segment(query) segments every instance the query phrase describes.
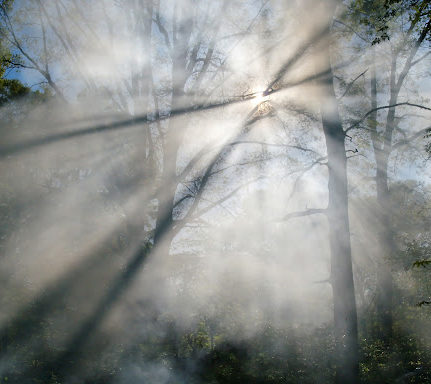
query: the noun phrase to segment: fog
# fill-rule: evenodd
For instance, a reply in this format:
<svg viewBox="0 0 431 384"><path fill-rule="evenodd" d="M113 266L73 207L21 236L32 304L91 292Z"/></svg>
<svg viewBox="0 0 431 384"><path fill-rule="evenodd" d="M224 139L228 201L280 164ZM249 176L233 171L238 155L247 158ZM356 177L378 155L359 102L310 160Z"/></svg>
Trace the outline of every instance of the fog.
<svg viewBox="0 0 431 384"><path fill-rule="evenodd" d="M253 343L270 329L286 336L273 337L269 349L284 354L286 361L304 353L304 372L318 359L337 359L333 340L334 304L331 269L328 168L342 179L342 164L328 163L327 143L338 140L322 131L322 114L335 121L339 113L345 137L349 202L350 239L360 333L366 334L360 317L375 303L378 287L378 265L386 264L376 197L376 165L372 137L383 131L389 108L391 48L405 37L396 28L392 39L372 46L348 28L350 2L246 1L50 1L19 1L3 14L4 34L22 60L9 75L52 95L41 104L29 96L2 107L0 158L2 215L0 275L1 293L0 337L1 341L0 382L117 383L198 383L213 351ZM398 255L406 250L400 238L418 239L429 231L429 165L421 133L430 115L426 96L415 91L430 63L426 57L410 72L396 102L399 122L393 134L387 172L390 186L412 185L403 196L384 205L386 214L394 218L406 204L404 219L412 212L411 199L417 202L418 215L402 226L403 216L393 223ZM373 65L377 68L379 89L376 134L372 131L369 83ZM393 272L399 287L414 287L416 282L406 262L404 271ZM316 337L322 351L299 347ZM333 75L336 103L327 92L328 77ZM326 61L327 51L332 56L329 69ZM402 69L408 55L399 59ZM410 332L403 322L400 332Z"/></svg>

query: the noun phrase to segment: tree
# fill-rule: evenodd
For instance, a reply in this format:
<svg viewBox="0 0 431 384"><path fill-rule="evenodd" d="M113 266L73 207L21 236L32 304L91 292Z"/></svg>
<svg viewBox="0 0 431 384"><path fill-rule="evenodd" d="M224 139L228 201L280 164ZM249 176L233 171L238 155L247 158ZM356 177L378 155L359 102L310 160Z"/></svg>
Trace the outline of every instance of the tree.
<svg viewBox="0 0 431 384"><path fill-rule="evenodd" d="M359 376L358 331L356 302L353 276L349 222L348 199L347 160L345 141L346 136L339 113L338 101L335 94L335 89L332 59L330 51L333 44L332 27L339 1L331 1L316 7L323 19L322 23L323 27L320 32L323 39L317 42L314 52L314 57L317 73L323 74L318 83L321 88L319 100L321 119L327 154L328 182L328 205L326 209L313 209L288 215L284 219L318 213L322 213L327 217L329 229L329 239L331 272L328 280L332 287L333 299L333 310L335 345L336 383L359 383ZM316 6L312 1L308 7Z"/></svg>
<svg viewBox="0 0 431 384"><path fill-rule="evenodd" d="M30 89L22 84L19 80L15 79L10 79L6 77L6 72L12 68L10 63L13 55L12 54L6 40L4 26L0 26L0 107L3 106L10 101L15 100L27 95L30 91ZM3 1L0 5L4 9L12 7L12 1Z"/></svg>
<svg viewBox="0 0 431 384"><path fill-rule="evenodd" d="M402 132L396 117L396 109L409 104L400 102L399 97L411 69L427 57L428 53L417 58L418 52L424 43L429 37L431 26L429 18L429 1L356 1L351 4L352 16L360 21L364 27L365 36L360 36L371 48L371 70L370 82L371 108L366 115L369 120L372 146L376 164L375 182L379 209L377 213L379 222L379 238L381 258L377 274L378 288L376 307L378 313L381 338L387 342L392 334L392 323L393 279L390 264L391 255L397 252L395 243L391 217L390 190L388 171L391 154L425 134L426 128L409 135L403 132L404 137L395 142L396 131ZM372 46L390 38L394 41L390 49L389 82L389 98L386 106L378 106L378 82L381 78L381 74L377 70L383 69L382 65L376 63L376 46ZM388 110L384 124L379 124L378 111L383 109ZM395 30L392 26L395 21L407 18L408 22L399 27L395 22ZM410 104L413 108L428 109L418 104ZM359 126L357 122L349 130Z"/></svg>
<svg viewBox="0 0 431 384"><path fill-rule="evenodd" d="M186 166L182 174L177 176L179 148L182 144L188 118L187 113L196 111L189 102L201 93L200 85L209 69L219 69L213 60L217 27L211 30L208 42L204 43L198 33L194 35L196 41L192 41L192 31L199 19L191 20L187 14L189 7L184 3L175 10L171 31L167 32L162 16L150 6L142 8L140 2L123 2L121 10L133 17L138 27L131 30L132 37L136 38L135 32L145 42L144 46L147 50L151 45L151 31L157 26L166 46L164 51L159 44L155 56L161 57L169 67L172 77L167 85L159 79L156 89L150 66L152 59L150 51L142 72L134 67L131 72L131 78L120 82L125 87L116 93L108 92L108 99L129 113L129 123L137 124L133 116L143 109L145 115L139 116L144 123L146 138L143 143L144 165L149 171L146 176L153 185L147 196L158 198L156 227L139 230L140 246L110 283L106 293L98 300L93 311L73 331L69 341L62 352L49 358L45 368L40 374L42 379L53 370L66 374L72 367L65 364L80 353L93 332L141 270L150 252L159 252L165 256L169 251L173 237L190 220L195 218L201 195L223 150L217 150L215 158L210 158L209 166L197 167L206 151L201 151ZM75 67L68 63L64 73L77 75L77 80L84 82L86 97L98 97L101 88L112 92L111 86L92 82L81 69L79 44L71 39L69 25L77 20L65 19L65 12L55 4L51 6L37 1L30 4L27 15L36 15L40 18L41 48L27 43L28 36L18 36L9 10L3 9L3 17L10 41L16 50L20 51L25 61L21 68L38 71L61 99L66 99L49 70L56 58L51 56L49 47L59 48ZM190 177L191 171L202 174L192 194L176 201L178 182ZM174 223L174 208L187 199L194 200L186 216ZM36 318L43 318L53 307L42 294L35 308ZM89 28L85 16L76 9L75 2L70 7L79 13L80 31ZM64 278L71 291L79 281L79 276L74 274L73 279ZM152 203L153 198L147 198L140 203L144 207ZM151 97L154 110L150 113L147 106ZM188 82L193 84L187 96L185 88ZM55 295L66 296L65 290L61 289ZM26 338L26 330L22 329L21 339ZM244 125L248 125L253 119L246 118ZM134 107L127 111L130 99ZM167 127L161 124L161 120L168 121ZM218 7L218 15L226 10ZM159 157L162 170L157 169ZM212 18L205 21L210 24L214 22ZM112 22L107 15L108 27ZM210 86L212 79L208 76ZM20 66L16 61L13 65Z"/></svg>
<svg viewBox="0 0 431 384"><path fill-rule="evenodd" d="M388 381L400 375L383 373L393 366L378 355L380 346L362 338L359 352L356 299L351 244L359 235L363 253L371 252L372 220L358 236L354 213L349 208L349 197L370 196L371 188L350 182L366 168L348 159L360 155L352 132L372 131L371 144L380 165L391 166L391 154L383 162L384 136L380 127L382 113L401 107L419 108L406 102L379 106L385 71L361 68L350 84L344 80L363 63L352 59L350 35L344 40L335 25L357 30L342 11L346 7L341 1L293 3L271 1L225 2L116 0L112 1L73 0L33 1L2 9L3 32L8 46L5 63L51 88L59 102L11 130L0 147L0 166L7 168L12 194L1 193L0 208L7 214L6 242L4 291L27 293L21 306L4 306L0 335L8 381L59 382L81 380L96 382L154 380L197 383L213 381L267 383L310 381L358 383L360 367L365 381L378 377ZM379 238L386 240L381 216L386 215L393 234L403 230L394 226L393 204L375 211L373 202L367 206L371 216L378 216ZM401 148L420 133L402 137L394 113L392 150ZM359 83L372 73L372 109ZM422 363L412 357L395 369L399 374ZM403 42L397 66L408 61L411 46ZM365 62L375 33L357 49ZM379 169L373 183L385 178L390 194L395 189ZM13 214L13 205L20 205L23 215ZM364 293L361 305L369 304L369 295ZM11 104L22 118L19 102ZM279 211L294 210L280 219ZM296 217L287 225L273 225ZM308 209L309 199L319 207ZM321 213L322 219L305 217ZM9 232L14 234L15 242L7 239ZM395 84L401 72L394 70Z"/></svg>
<svg viewBox="0 0 431 384"><path fill-rule="evenodd" d="M334 321L337 365L336 383L359 383L358 336L356 304L352 266L348 206L347 156L344 142L346 137L342 125L338 110L338 102L335 95L331 60L328 49L324 49L323 64L329 71L328 76L323 83L325 98L321 105L322 123L326 143L328 160L328 180L329 200L326 214L328 218L331 255L331 275L330 280L333 292L334 310ZM332 1L331 5L324 9L324 13L328 18L328 31L330 30L337 3Z"/></svg>

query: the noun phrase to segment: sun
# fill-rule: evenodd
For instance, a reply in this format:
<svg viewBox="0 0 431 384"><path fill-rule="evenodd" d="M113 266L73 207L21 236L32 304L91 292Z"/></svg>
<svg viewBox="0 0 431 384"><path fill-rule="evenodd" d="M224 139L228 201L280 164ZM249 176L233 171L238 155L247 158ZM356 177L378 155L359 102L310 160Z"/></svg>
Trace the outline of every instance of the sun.
<svg viewBox="0 0 431 384"><path fill-rule="evenodd" d="M261 104L270 100L270 96L266 93L263 91L258 91L260 92L255 92L254 96L252 100L253 104L256 106Z"/></svg>

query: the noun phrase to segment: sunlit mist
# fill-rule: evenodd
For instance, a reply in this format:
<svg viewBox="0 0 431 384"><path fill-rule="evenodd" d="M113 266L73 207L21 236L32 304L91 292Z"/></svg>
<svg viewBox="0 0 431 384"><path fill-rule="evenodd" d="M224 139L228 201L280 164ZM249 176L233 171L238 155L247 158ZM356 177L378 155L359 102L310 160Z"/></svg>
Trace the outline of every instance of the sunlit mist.
<svg viewBox="0 0 431 384"><path fill-rule="evenodd" d="M430 238L430 73L428 3L418 10L405 2L238 0L72 0L22 1L0 2L0 136L0 292L0 383L150 383L154 384L207 383L424 383L431 379L429 326L431 285L429 280Z"/></svg>

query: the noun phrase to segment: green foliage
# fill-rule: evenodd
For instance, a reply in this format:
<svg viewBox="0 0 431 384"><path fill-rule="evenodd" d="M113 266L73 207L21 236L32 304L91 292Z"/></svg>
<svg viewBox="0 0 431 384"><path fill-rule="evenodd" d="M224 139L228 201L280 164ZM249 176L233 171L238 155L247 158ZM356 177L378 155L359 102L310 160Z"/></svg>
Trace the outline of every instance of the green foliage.
<svg viewBox="0 0 431 384"><path fill-rule="evenodd" d="M30 92L30 88L22 84L19 80L14 79L10 79L0 78L0 107L14 100L27 96Z"/></svg>
<svg viewBox="0 0 431 384"><path fill-rule="evenodd" d="M427 265L431 264L431 260L427 260L423 259L421 260L417 260L413 263L413 267L421 267L425 268Z"/></svg>
<svg viewBox="0 0 431 384"><path fill-rule="evenodd" d="M148 308L144 308L148 317L141 322L140 327L149 329L143 336L138 336L126 347L119 342L106 347L105 339L88 347L80 364L93 374L91 383L105 383L128 369L131 360L143 367L150 362L167 369L173 376L169 383L262 383L333 383L336 363L333 359L334 344L331 324L312 329L305 324L297 326L286 324L279 326L269 321L252 335L242 336L233 334L232 329L240 329L248 320L237 303L218 305L214 303L214 319L200 318L186 328L175 323L175 314L164 313L151 316ZM396 331L389 345L374 339L364 332L361 341L361 370L363 383L393 383L407 374L410 383L431 382L430 357L426 347L430 345L428 341L421 344L422 329L429 330L430 318L411 303L416 300L418 292L428 293L429 287L429 278L412 270L411 266L425 268L431 263L429 259L429 246L423 238L406 233L404 250L391 259L392 267L398 276L408 277L407 282L399 283L400 302L396 304L397 316ZM429 2L408 1L361 0L353 3L351 11L366 28L373 44L389 38L389 23L404 12L406 4L410 7L409 20L420 29L426 19L421 16L421 22L415 20L415 15L422 14L425 8L420 8L424 3L428 8ZM36 357L24 346L18 344L15 351L9 346L10 363L13 367L11 374L18 376L27 370L30 382L43 383L37 377L46 367L50 357L58 352L51 342L59 331L48 320L44 322L30 311L24 315L37 344L42 346ZM419 228L424 221L418 212L423 211L424 202L410 199L412 186L404 180L400 185L391 186L391 197L398 210L394 217L394 227L398 233L404 232L408 218L408 228ZM13 105L23 97L33 98L37 103L50 96L48 92L34 92L18 80L6 78L13 58L3 39L1 47L0 80L0 106ZM2 239L19 227L16 222L25 214L19 214L19 205L6 182L0 183L0 234ZM46 383L62 384L61 372L48 372ZM20 329L11 327L5 343L12 345ZM360 95L365 93L360 84L354 84L351 89L351 95ZM13 376L0 377L0 383L12 382ZM231 319L227 325L217 323L222 317ZM14 359L15 354L24 357L22 364L17 363ZM368 313L363 323L373 322L373 315ZM0 6L9 7L13 1L1 1ZM153 245L149 242L143 247L148 252ZM258 290L250 283L249 294ZM261 251L261 242L260 237L255 248ZM22 117L25 111L19 108L18 115ZM426 300L421 300L420 305L431 304ZM347 87L348 83L341 81L341 85ZM431 138L431 130L426 137ZM103 359L98 355L103 351Z"/></svg>
<svg viewBox="0 0 431 384"><path fill-rule="evenodd" d="M377 44L383 41L390 39L390 32L391 26L396 22L398 18L406 16L409 23L402 22L402 25L406 25L406 32L415 32L420 33L427 25L430 19L431 9L431 2L428 0L357 0L350 3L350 10L352 17L365 27L368 35L373 44ZM427 38L430 39L429 32Z"/></svg>
<svg viewBox="0 0 431 384"><path fill-rule="evenodd" d="M386 344L379 340L361 339L361 348L362 360L360 365L362 381L365 383L373 383L390 384L396 382L423 383L430 381L430 367L428 361L429 355L414 338L401 332L394 334L393 338L390 344Z"/></svg>
<svg viewBox="0 0 431 384"><path fill-rule="evenodd" d="M388 24L386 2L385 0L358 0L352 2L350 6L351 18L360 24L365 27L366 34L373 44L389 39L388 30L389 29Z"/></svg>
<svg viewBox="0 0 431 384"><path fill-rule="evenodd" d="M5 27L2 23L3 17L0 21L0 107L19 100L28 96L31 103L37 103L45 101L52 96L48 90L38 91L40 90L32 91L30 87L24 84L18 79L9 78L9 71L18 67L21 62L20 56L12 52L12 48L6 35ZM0 2L0 15L6 11L10 11L14 2L9 0L4 0Z"/></svg>

